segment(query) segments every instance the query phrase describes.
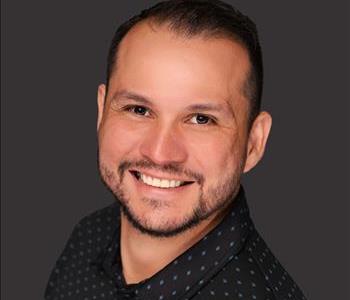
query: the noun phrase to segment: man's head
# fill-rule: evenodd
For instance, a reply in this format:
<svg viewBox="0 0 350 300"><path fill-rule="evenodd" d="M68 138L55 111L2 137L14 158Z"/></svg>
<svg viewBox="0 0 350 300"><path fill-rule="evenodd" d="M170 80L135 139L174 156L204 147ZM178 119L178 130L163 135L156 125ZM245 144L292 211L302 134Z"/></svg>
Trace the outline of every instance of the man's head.
<svg viewBox="0 0 350 300"><path fill-rule="evenodd" d="M242 88L250 104L249 119L250 125L260 111L263 86L263 63L261 49L255 24L247 17L231 6L221 1L215 0L173 0L161 2L133 17L118 28L112 40L108 55L106 81L108 87L109 80L112 74L116 69L118 53L120 43L131 28L143 21L148 20L157 25L164 25L171 31L180 36L188 38L199 36L206 38L227 38L241 44L246 50L250 59L250 66L246 79Z"/></svg>
<svg viewBox="0 0 350 300"><path fill-rule="evenodd" d="M104 84L99 87L98 98L98 124L100 169L103 180L120 201L125 214L133 225L142 231L152 235L169 236L179 233L221 212L230 202L239 189L241 175L255 166L262 156L271 124L271 117L265 112L259 112L262 77L261 53L253 23L232 8L218 1L171 1L162 3L134 18L120 27L113 40L109 57L107 80L108 90Z"/></svg>

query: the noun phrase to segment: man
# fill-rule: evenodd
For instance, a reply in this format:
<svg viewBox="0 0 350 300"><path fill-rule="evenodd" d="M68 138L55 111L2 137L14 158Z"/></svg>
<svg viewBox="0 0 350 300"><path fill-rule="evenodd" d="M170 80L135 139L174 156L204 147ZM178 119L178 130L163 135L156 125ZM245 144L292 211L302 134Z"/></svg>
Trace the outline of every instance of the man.
<svg viewBox="0 0 350 300"><path fill-rule="evenodd" d="M302 293L273 255L255 229L249 214L243 189L240 185L241 175L254 167L262 158L271 126L271 117L267 112L259 111L262 88L262 57L255 26L249 19L230 6L219 1L171 0L157 5L134 17L120 27L113 38L108 58L107 82L98 87L98 120L99 166L102 179L117 199L116 203L85 218L77 225L50 278L46 292L46 299L268 299L305 299Z"/></svg>

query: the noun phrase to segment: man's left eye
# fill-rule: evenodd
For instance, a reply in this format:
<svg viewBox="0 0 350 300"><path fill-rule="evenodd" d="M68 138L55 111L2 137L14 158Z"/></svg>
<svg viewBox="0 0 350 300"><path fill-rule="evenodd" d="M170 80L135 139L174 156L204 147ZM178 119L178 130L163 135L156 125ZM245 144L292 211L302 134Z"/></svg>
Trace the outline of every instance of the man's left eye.
<svg viewBox="0 0 350 300"><path fill-rule="evenodd" d="M208 116L200 114L196 114L198 115L194 115L190 120L191 123L203 125L202 124L206 125L204 124L209 124L214 123L214 120Z"/></svg>

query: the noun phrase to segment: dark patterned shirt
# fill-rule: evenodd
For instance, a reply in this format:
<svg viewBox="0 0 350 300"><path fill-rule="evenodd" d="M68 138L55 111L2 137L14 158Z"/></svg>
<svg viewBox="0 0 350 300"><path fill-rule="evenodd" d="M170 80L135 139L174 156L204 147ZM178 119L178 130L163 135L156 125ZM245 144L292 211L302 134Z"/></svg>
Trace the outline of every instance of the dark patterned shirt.
<svg viewBox="0 0 350 300"><path fill-rule="evenodd" d="M160 271L151 277L137 284L126 284L122 272L119 247L120 235L120 209L116 203L85 218L76 226L62 254L58 260L50 277L45 294L45 300L74 299L80 300L145 299L155 300L180 299L191 299L284 300L292 299L297 300L305 299L301 291L292 279L276 259L254 227L250 216L242 187L234 202L231 211L226 215L222 222L197 243L170 263Z"/></svg>

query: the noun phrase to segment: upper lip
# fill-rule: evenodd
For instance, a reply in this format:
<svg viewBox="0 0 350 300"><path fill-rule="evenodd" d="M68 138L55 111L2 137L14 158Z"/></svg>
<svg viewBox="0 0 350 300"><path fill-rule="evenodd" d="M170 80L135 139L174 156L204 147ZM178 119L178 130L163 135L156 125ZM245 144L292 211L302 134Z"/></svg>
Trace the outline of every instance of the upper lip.
<svg viewBox="0 0 350 300"><path fill-rule="evenodd" d="M175 176L164 175L160 173L159 174L147 171L132 169L131 168L130 172L137 172L150 177L155 178L169 180L169 181L172 180L184 182L194 182L194 180L190 180L181 178L178 178Z"/></svg>

